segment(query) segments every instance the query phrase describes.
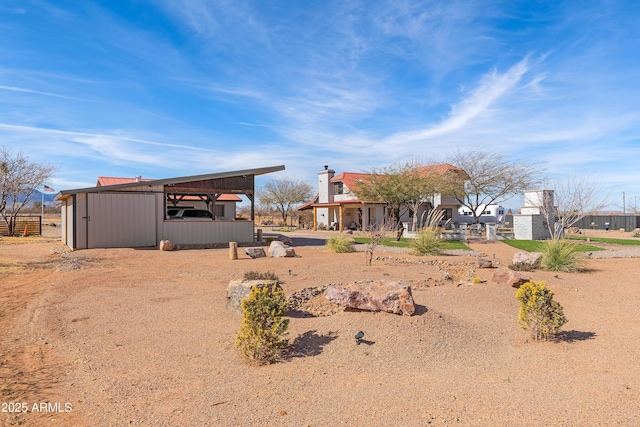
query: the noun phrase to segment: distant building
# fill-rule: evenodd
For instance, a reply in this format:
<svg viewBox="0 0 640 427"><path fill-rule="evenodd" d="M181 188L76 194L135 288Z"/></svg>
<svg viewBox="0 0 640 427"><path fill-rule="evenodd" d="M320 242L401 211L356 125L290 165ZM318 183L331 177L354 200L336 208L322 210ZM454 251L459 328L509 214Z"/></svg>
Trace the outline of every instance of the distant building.
<svg viewBox="0 0 640 427"><path fill-rule="evenodd" d="M524 198L525 204L520 210L520 214L513 214L513 220L514 238L518 240L545 240L551 237L548 224L543 212L553 212L554 200L554 194L553 190L530 190L524 192Z"/></svg>

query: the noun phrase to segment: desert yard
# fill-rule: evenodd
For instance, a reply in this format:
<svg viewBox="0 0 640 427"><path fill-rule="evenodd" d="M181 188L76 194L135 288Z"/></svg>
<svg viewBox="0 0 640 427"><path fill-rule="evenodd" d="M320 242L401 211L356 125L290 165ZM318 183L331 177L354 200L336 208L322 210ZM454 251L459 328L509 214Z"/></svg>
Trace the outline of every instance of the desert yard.
<svg viewBox="0 0 640 427"><path fill-rule="evenodd" d="M610 251L611 257L586 260L587 273L556 273L540 271L528 273L534 280L547 282L570 322L555 342L531 342L517 324L518 306L513 288L491 282L494 269L473 269L477 252L505 268L517 250L499 242L474 241L470 245L475 252L465 256L416 257L404 252L379 250L372 266L367 267L363 253L331 254L319 246L328 233L286 234L297 242L297 258L269 258L229 260L228 249L165 251L146 249L102 249L68 252L56 241L15 244L0 241L0 393L4 413L0 417L4 425L105 426L111 425L198 426L388 426L392 425L531 426L634 426L640 423L640 253ZM225 309L227 284L250 270L275 272L287 295L307 287L369 279L403 280L411 284L418 311L411 317L351 310L324 317L291 317L289 330L290 348L280 363L262 367L246 364L233 344L242 316ZM11 403L26 403L27 413L5 412ZM364 330L366 342L357 346L353 335ZM466 284L469 274L487 281L476 285ZM453 280L438 281L445 269Z"/></svg>

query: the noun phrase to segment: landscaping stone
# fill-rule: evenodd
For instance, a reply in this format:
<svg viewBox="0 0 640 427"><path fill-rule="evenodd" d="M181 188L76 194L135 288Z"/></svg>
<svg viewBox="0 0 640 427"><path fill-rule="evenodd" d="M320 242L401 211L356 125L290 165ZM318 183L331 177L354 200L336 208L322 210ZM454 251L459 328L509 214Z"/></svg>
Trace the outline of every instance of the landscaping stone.
<svg viewBox="0 0 640 427"><path fill-rule="evenodd" d="M512 262L513 264L522 263L530 264L532 267L538 265L542 257L542 253L532 252L515 252Z"/></svg>
<svg viewBox="0 0 640 427"><path fill-rule="evenodd" d="M171 251L175 249L175 246L171 241L167 240L161 240L159 246L159 250L164 251Z"/></svg>
<svg viewBox="0 0 640 427"><path fill-rule="evenodd" d="M372 281L365 281L342 285L329 285L325 293L325 297L329 300L344 307L370 311L382 311L396 314L411 315L415 312L415 307L410 286L402 282Z"/></svg>
<svg viewBox="0 0 640 427"><path fill-rule="evenodd" d="M296 255L295 250L286 246L283 242L279 241L273 241L270 245L268 251L269 256L274 257L295 257Z"/></svg>
<svg viewBox="0 0 640 427"><path fill-rule="evenodd" d="M478 257L476 260L476 266L479 268L494 268L491 260L489 260Z"/></svg>
<svg viewBox="0 0 640 427"><path fill-rule="evenodd" d="M491 280L499 284L507 284L515 288L518 288L525 283L529 282L531 279L511 270L502 269L495 272Z"/></svg>
<svg viewBox="0 0 640 427"><path fill-rule="evenodd" d="M266 287L271 288L275 284L277 288L282 289L278 283L272 280L232 280L227 287L227 301L226 308L231 311L242 314L242 299L249 296L250 293L253 286L260 288Z"/></svg>
<svg viewBox="0 0 640 427"><path fill-rule="evenodd" d="M246 249L245 250L245 254L249 256L253 259L264 257L266 257L266 254L263 248L248 248Z"/></svg>

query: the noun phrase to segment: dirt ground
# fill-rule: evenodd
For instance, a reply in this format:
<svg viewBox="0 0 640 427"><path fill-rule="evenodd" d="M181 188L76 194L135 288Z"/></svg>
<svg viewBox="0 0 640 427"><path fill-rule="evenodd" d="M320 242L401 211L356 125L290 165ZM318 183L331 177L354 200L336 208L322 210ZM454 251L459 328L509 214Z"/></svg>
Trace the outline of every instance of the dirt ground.
<svg viewBox="0 0 640 427"><path fill-rule="evenodd" d="M640 253L586 260L588 272L572 273L531 272L532 279L546 281L570 321L557 341L532 343L517 324L518 305L514 289L491 282L494 269L474 269L475 256L415 257L405 252L378 252L372 266L366 267L364 253L330 254L321 246L328 233L286 233L297 242L297 258L251 259L241 252L240 259L230 262L227 249L164 252L148 249L105 249L68 252L59 241L0 241L0 397L2 404L1 425L105 426L114 425L195 426L385 426L389 425L534 426L629 426L640 425ZM291 317L289 331L290 349L281 362L262 368L246 364L233 345L242 317L225 309L227 284L250 270L276 272L287 295L307 287L369 279L404 280L412 285L417 311L413 317L345 310L330 317ZM502 243L476 240L469 246L498 265L506 268L516 250ZM629 238L629 233L590 231L591 235ZM354 334L365 331L365 343L356 346ZM473 286L465 281L476 276L487 281ZM446 283L438 282L444 270L454 278Z"/></svg>

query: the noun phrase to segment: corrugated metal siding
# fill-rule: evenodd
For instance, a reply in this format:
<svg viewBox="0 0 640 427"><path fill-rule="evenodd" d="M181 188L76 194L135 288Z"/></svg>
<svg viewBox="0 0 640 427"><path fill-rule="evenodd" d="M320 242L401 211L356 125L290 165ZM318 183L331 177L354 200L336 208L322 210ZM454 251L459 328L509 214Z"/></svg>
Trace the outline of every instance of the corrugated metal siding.
<svg viewBox="0 0 640 427"><path fill-rule="evenodd" d="M156 246L156 196L152 194L100 193L88 194L89 227L88 242L88 248L129 247Z"/></svg>
<svg viewBox="0 0 640 427"><path fill-rule="evenodd" d="M87 249L87 228L88 224L86 219L87 215L87 205L88 193L75 195L75 209L74 213L75 217L74 221L75 223L74 249Z"/></svg>
<svg viewBox="0 0 640 427"><path fill-rule="evenodd" d="M224 243L232 241L239 242L252 242L254 234L254 226L253 221L199 221L177 220L168 220L163 222L162 227L161 239L166 239L178 244L193 244Z"/></svg>
<svg viewBox="0 0 640 427"><path fill-rule="evenodd" d="M66 199L62 202L61 211L61 241L66 245L68 245L69 239L68 232L69 228L67 224L68 216L68 212L67 214L70 199Z"/></svg>

